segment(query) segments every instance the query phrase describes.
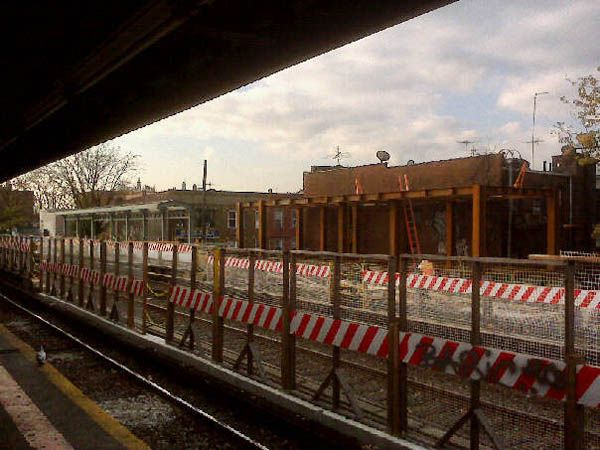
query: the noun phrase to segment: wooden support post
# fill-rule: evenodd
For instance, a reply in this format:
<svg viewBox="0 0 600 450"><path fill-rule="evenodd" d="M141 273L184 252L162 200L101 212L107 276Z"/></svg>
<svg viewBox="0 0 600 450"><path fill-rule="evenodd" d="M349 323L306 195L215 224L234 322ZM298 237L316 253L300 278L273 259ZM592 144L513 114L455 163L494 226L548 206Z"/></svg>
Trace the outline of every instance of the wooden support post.
<svg viewBox="0 0 600 450"><path fill-rule="evenodd" d="M557 255L557 196L556 189L553 189L551 194L546 197L547 223L546 225L547 229L547 254L552 255Z"/></svg>
<svg viewBox="0 0 600 450"><path fill-rule="evenodd" d="M337 210L337 250L339 253L343 253L347 251L346 238L346 204L339 204Z"/></svg>
<svg viewBox="0 0 600 450"><path fill-rule="evenodd" d="M582 450L584 447L584 411L582 406L577 403L577 365L583 362L582 358L576 354L575 345L575 261L568 261L565 276L564 286L565 288L565 329L564 352L565 361L567 365L566 370L566 400L564 406L564 443L563 448L571 450Z"/></svg>
<svg viewBox="0 0 600 450"><path fill-rule="evenodd" d="M282 303L283 323L282 336L281 372L282 388L285 390L290 390L295 388L295 342L290 332L292 310L290 306L290 259L290 252L283 252L283 282ZM295 264L292 264L292 271L295 275Z"/></svg>
<svg viewBox="0 0 600 450"><path fill-rule="evenodd" d="M319 251L326 251L327 249L327 206L320 206L319 209Z"/></svg>
<svg viewBox="0 0 600 450"><path fill-rule="evenodd" d="M219 314L219 312L223 298L224 284L224 266L225 250L222 248L216 248L214 254L213 277L213 300L212 323L212 360L219 363L223 362L223 330L223 319Z"/></svg>
<svg viewBox="0 0 600 450"><path fill-rule="evenodd" d="M44 261L44 239L42 235L40 238L39 250L39 254L40 266ZM47 267L45 273L40 270L39 279L39 292L45 292L44 278L47 272ZM6 250L4 247L2 250L2 264L4 269L6 266Z"/></svg>
<svg viewBox="0 0 600 450"><path fill-rule="evenodd" d="M358 205L354 203L351 207L351 214L352 224L351 228L352 232L351 241L351 253L358 253Z"/></svg>
<svg viewBox="0 0 600 450"><path fill-rule="evenodd" d="M127 325L129 329L135 329L135 301L134 294L131 289L133 281L134 275L134 267L133 263L134 251L133 242L128 242L128 268L127 291L128 298L127 321Z"/></svg>
<svg viewBox="0 0 600 450"><path fill-rule="evenodd" d="M389 205L389 254L393 256L397 256L399 251L398 226L399 217L398 202L391 202Z"/></svg>
<svg viewBox="0 0 600 450"><path fill-rule="evenodd" d="M253 253L249 255L248 280L248 298L249 308L251 308L254 302L255 273L256 255ZM250 376L253 374L253 362L254 357L253 353L250 349L252 344L254 340L254 325L251 323L247 325L247 344L248 348L247 365L247 372Z"/></svg>
<svg viewBox="0 0 600 450"><path fill-rule="evenodd" d="M142 261L143 279L143 298L142 321L142 333L146 335L147 329L147 307L148 285L148 242L144 242L143 245Z"/></svg>
<svg viewBox="0 0 600 450"><path fill-rule="evenodd" d="M245 244L244 215L244 209L242 203L238 202L236 206L236 212L237 218L236 225L237 225L236 229L236 233L237 247L240 248L245 248Z"/></svg>
<svg viewBox="0 0 600 450"><path fill-rule="evenodd" d="M192 246L191 257L190 284L192 291L192 293L196 286L196 278L198 267L197 255L198 253L198 249L195 245ZM195 309L190 307L189 316L189 348L193 351L195 344L195 338L193 326L195 318Z"/></svg>
<svg viewBox="0 0 600 450"><path fill-rule="evenodd" d="M61 269L60 274L60 294L62 297L66 297L66 279L64 271L66 264L66 258L65 239L61 237L60 250Z"/></svg>
<svg viewBox="0 0 600 450"><path fill-rule="evenodd" d="M485 188L480 185L474 185L472 189L472 256L474 257L485 256L486 246L485 238L486 230L486 197Z"/></svg>
<svg viewBox="0 0 600 450"><path fill-rule="evenodd" d="M100 265L99 269L100 275L100 288L99 311L102 316L106 316L107 306L107 289L104 280L106 272L107 266L107 250L106 243L103 239L100 244Z"/></svg>
<svg viewBox="0 0 600 450"><path fill-rule="evenodd" d="M473 346L477 346L481 345L481 309L480 288L482 272L481 263L475 260L472 265L472 279L471 306L471 331L470 342ZM470 450L478 450L480 443L480 423L477 416L472 414L470 418ZM470 380L470 410L473 412L479 409L481 405L480 398L481 382L478 380Z"/></svg>
<svg viewBox="0 0 600 450"><path fill-rule="evenodd" d="M445 252L446 256L452 256L454 252L455 239L454 232L453 202L450 200L446 201L445 220Z"/></svg>
<svg viewBox="0 0 600 450"><path fill-rule="evenodd" d="M84 240L80 238L78 248L79 252L78 257L78 270L77 274L78 284L78 294L77 298L79 307L84 307L84 286L83 281L81 277L81 272L84 266Z"/></svg>
<svg viewBox="0 0 600 450"><path fill-rule="evenodd" d="M168 344L172 342L174 337L174 320L175 306L173 302L169 301L167 304L166 316L166 320L165 341ZM171 291L173 291L177 284L178 258L178 245L173 243L172 250L172 259L171 278L170 283Z"/></svg>
<svg viewBox="0 0 600 450"><path fill-rule="evenodd" d="M75 221L75 236L78 238L80 238L80 220L78 216L76 216Z"/></svg>
<svg viewBox="0 0 600 450"><path fill-rule="evenodd" d="M267 231L266 208L264 200L258 200L258 220L259 224L258 229L258 247L261 249L267 249Z"/></svg>
<svg viewBox="0 0 600 450"><path fill-rule="evenodd" d="M399 333L396 308L396 283L395 274L397 270L396 257L389 257L387 270L388 274L387 293L388 336L388 348L390 349L387 364L387 404L388 426L391 433L397 435L400 433L399 413L400 409L399 401L400 399L398 386L399 372ZM390 219L392 213L390 210ZM390 226L393 225L390 220Z"/></svg>
<svg viewBox="0 0 600 450"><path fill-rule="evenodd" d="M304 217L305 213L305 208L296 208L296 227L295 231L296 241L296 250L300 250L304 249L304 225L305 221Z"/></svg>

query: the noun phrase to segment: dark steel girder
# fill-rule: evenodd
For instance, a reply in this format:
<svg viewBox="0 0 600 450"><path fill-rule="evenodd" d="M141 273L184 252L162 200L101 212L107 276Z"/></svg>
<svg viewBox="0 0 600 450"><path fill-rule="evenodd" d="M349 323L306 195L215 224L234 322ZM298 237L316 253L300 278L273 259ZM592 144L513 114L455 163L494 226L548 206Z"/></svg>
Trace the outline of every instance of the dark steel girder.
<svg viewBox="0 0 600 450"><path fill-rule="evenodd" d="M285 68L355 40L452 2L448 0L367 1L271 0L177 0L135 1L123 2L88 1L40 2L24 7L10 1L0 6L0 15L6 23L2 33L2 41L7 48L0 58L3 68L0 87L3 101L0 128L0 180L4 180L194 106ZM37 19L42 23L22 24Z"/></svg>

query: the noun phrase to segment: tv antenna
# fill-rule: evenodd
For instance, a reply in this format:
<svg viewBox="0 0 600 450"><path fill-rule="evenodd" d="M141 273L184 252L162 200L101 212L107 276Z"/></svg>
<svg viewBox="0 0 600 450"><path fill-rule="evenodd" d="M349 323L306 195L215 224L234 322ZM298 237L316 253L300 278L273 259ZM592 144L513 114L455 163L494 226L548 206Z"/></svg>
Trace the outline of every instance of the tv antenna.
<svg viewBox="0 0 600 450"><path fill-rule="evenodd" d="M544 142L544 140L542 139L535 138L528 141L526 141L522 142L531 145L531 160L532 158L531 166L532 171L533 169L534 153L535 145L539 144L540 142Z"/></svg>
<svg viewBox="0 0 600 450"><path fill-rule="evenodd" d="M334 154L329 156L331 158L335 160L336 160L338 166L341 166L340 161L343 159L350 157L350 153L341 151L339 145L338 145Z"/></svg>
<svg viewBox="0 0 600 450"><path fill-rule="evenodd" d="M465 149L467 153L469 150L468 148L469 144L473 144L477 142L478 141L473 141L466 139L464 140L460 140L456 142L459 143L460 143L465 145ZM474 146L472 146L471 151L471 156L475 156L476 154L476 150Z"/></svg>

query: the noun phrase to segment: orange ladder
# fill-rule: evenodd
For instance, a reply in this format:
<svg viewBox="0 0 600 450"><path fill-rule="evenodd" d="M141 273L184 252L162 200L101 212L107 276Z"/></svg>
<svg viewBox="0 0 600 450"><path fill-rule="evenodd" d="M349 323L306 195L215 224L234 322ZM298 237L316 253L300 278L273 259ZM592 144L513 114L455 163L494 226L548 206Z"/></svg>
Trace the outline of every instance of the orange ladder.
<svg viewBox="0 0 600 450"><path fill-rule="evenodd" d="M409 246L411 254L421 254L421 250L418 232L416 225L412 202L410 199L406 199L403 205L404 216ZM408 177L405 173L402 179L399 175L398 180L401 191L408 191L409 189Z"/></svg>

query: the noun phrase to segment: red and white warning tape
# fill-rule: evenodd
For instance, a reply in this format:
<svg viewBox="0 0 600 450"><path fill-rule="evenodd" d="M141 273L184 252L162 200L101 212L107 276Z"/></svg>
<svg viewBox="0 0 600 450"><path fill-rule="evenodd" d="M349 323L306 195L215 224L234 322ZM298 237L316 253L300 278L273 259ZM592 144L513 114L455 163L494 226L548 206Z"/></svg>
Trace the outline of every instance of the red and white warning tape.
<svg viewBox="0 0 600 450"><path fill-rule="evenodd" d="M183 307L203 312L209 314L212 310L213 298L212 293L209 293L183 286L176 286L171 289L169 300L170 302Z"/></svg>
<svg viewBox="0 0 600 450"><path fill-rule="evenodd" d="M480 292L482 296L507 300L531 303L564 304L565 289L561 287L550 287L505 283L485 280L481 284ZM467 279L415 274L408 274L407 279L407 288L422 289L454 294L470 294L472 290L472 280ZM582 308L600 309L600 290L589 290L575 289L575 305ZM365 283L382 286L388 283L388 272L370 271L364 271L361 279ZM400 274L396 274L396 281Z"/></svg>
<svg viewBox="0 0 600 450"><path fill-rule="evenodd" d="M282 327L282 309L274 306L257 303L250 304L248 301L229 297L224 297L221 302L219 310L219 316L231 320L242 322L248 324L253 324L260 327L274 331L280 331Z"/></svg>
<svg viewBox="0 0 600 450"><path fill-rule="evenodd" d="M302 263L297 263L296 268L296 274L300 276L326 278L330 276L330 266L326 265L314 265ZM257 270L274 273L283 273L283 263L278 261L260 260L255 260L255 270ZM249 269L249 258L230 257L225 257L224 267L231 267L243 269ZM209 265L214 264L214 256L210 255L207 260Z"/></svg>

